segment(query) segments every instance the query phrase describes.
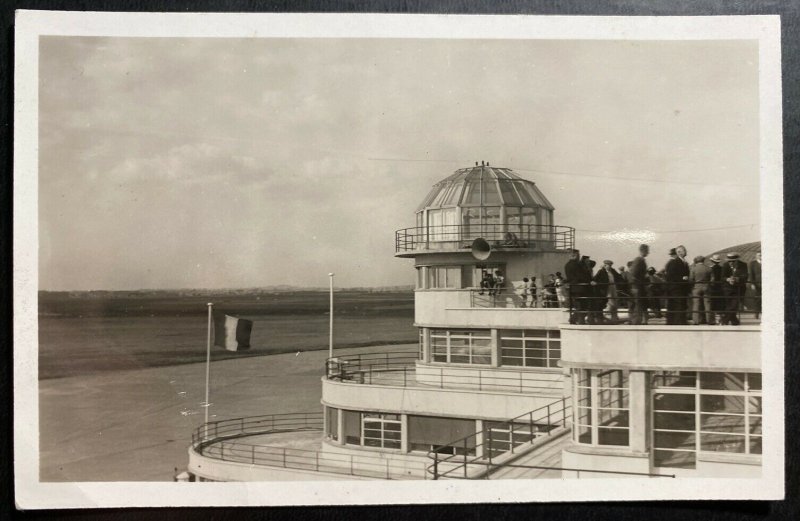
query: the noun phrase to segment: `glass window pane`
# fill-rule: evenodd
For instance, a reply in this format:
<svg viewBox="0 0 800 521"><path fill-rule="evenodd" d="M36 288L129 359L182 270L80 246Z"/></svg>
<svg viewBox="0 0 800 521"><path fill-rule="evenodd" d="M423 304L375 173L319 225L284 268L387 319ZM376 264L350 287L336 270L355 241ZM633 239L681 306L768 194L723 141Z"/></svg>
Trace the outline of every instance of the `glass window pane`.
<svg viewBox="0 0 800 521"><path fill-rule="evenodd" d="M700 395L701 412L723 412L743 414L744 412L744 396L714 395Z"/></svg>
<svg viewBox="0 0 800 521"><path fill-rule="evenodd" d="M655 387L667 387L690 388L696 388L696 372L665 371L665 372L656 373L654 376L653 383Z"/></svg>
<svg viewBox="0 0 800 521"><path fill-rule="evenodd" d="M517 358L505 357L505 356L501 358L501 365L506 366L522 366L523 362L522 358Z"/></svg>
<svg viewBox="0 0 800 521"><path fill-rule="evenodd" d="M483 196L483 205L496 205L501 204L500 200L496 181L492 179L484 179L482 184Z"/></svg>
<svg viewBox="0 0 800 521"><path fill-rule="evenodd" d="M701 414L700 426L700 430L704 431L717 432L736 433L743 434L745 431L745 416L718 415L706 414Z"/></svg>
<svg viewBox="0 0 800 521"><path fill-rule="evenodd" d="M480 194L480 180L476 178L472 178L466 186L466 191L462 200L462 204L473 205L481 205Z"/></svg>
<svg viewBox="0 0 800 521"><path fill-rule="evenodd" d="M753 435L750 439L750 454L762 454L762 438L759 436L757 437Z"/></svg>
<svg viewBox="0 0 800 521"><path fill-rule="evenodd" d="M696 428L696 421L694 413L682 413L656 412L654 415L654 429L660 429L675 430L694 431Z"/></svg>
<svg viewBox="0 0 800 521"><path fill-rule="evenodd" d="M694 469L696 466L696 456L695 452L674 451L662 450L654 450L654 466L659 467Z"/></svg>
<svg viewBox="0 0 800 521"><path fill-rule="evenodd" d="M728 434L712 434L700 433L700 443L702 451L715 452L738 453L744 453L746 440L744 436L739 436Z"/></svg>
<svg viewBox="0 0 800 521"><path fill-rule="evenodd" d="M694 450L696 446L696 436L694 432L688 433L676 432L666 432L656 431L654 434L654 447L657 448L682 449L687 449Z"/></svg>
<svg viewBox="0 0 800 521"><path fill-rule="evenodd" d="M628 411L623 411L612 409L598 409L598 419L599 425L615 427L629 427L629 418Z"/></svg>
<svg viewBox="0 0 800 521"><path fill-rule="evenodd" d="M759 416L752 416L749 418L750 424L750 434L762 434L762 418Z"/></svg>
<svg viewBox="0 0 800 521"><path fill-rule="evenodd" d="M695 411L695 395L691 394L660 394L654 394L654 410L661 411Z"/></svg>
<svg viewBox="0 0 800 521"><path fill-rule="evenodd" d="M522 202L516 191L513 186L513 181L498 180L498 182L503 200L503 204L507 205L516 206L521 206Z"/></svg>
<svg viewBox="0 0 800 521"><path fill-rule="evenodd" d="M587 426L579 426L577 430L576 429L577 436L576 438L579 443L590 444L592 443L591 434L591 428Z"/></svg>
<svg viewBox="0 0 800 521"><path fill-rule="evenodd" d="M748 376L748 384L750 390L762 390L762 375L759 373L749 373Z"/></svg>
<svg viewBox="0 0 800 521"><path fill-rule="evenodd" d="M750 413L762 414L762 397L748 397L748 408Z"/></svg>
<svg viewBox="0 0 800 521"><path fill-rule="evenodd" d="M584 425L591 425L591 409L587 407L583 407L581 406L576 409L577 412L575 421L579 424Z"/></svg>
<svg viewBox="0 0 800 521"><path fill-rule="evenodd" d="M443 202L443 205L447 206L459 204L459 201L464 184L464 181L454 184L451 190Z"/></svg>
<svg viewBox="0 0 800 521"><path fill-rule="evenodd" d="M601 445L626 446L629 444L629 434L628 429L610 429L602 427L598 427L598 444Z"/></svg>
<svg viewBox="0 0 800 521"><path fill-rule="evenodd" d="M600 390L597 395L599 407L628 408L629 406L629 392L622 390Z"/></svg>
<svg viewBox="0 0 800 521"><path fill-rule="evenodd" d="M700 375L700 388L705 389L739 391L744 391L744 385L745 373L733 373L711 372L702 372Z"/></svg>

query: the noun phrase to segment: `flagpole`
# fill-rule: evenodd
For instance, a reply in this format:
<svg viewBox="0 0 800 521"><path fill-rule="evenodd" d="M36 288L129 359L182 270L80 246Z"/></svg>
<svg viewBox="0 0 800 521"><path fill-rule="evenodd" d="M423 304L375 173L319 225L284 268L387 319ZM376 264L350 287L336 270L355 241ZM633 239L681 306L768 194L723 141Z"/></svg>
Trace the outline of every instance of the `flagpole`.
<svg viewBox="0 0 800 521"><path fill-rule="evenodd" d="M333 315L334 311L333 302L333 289L334 273L329 273L330 284L329 297L330 304L329 305L330 309L329 310L329 358L333 358Z"/></svg>
<svg viewBox="0 0 800 521"><path fill-rule="evenodd" d="M212 312L213 303L208 303L208 317L207 340L206 366L205 387L205 424L208 424L209 416L209 398L210 376L210 367L211 345Z"/></svg>

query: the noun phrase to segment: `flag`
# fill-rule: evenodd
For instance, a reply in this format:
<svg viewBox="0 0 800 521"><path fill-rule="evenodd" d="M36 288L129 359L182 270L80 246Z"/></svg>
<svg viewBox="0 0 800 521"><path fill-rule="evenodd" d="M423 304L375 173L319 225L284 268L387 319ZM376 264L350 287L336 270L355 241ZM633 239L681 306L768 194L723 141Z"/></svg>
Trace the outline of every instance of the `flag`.
<svg viewBox="0 0 800 521"><path fill-rule="evenodd" d="M214 313L214 345L222 347L230 351L236 351L245 350L250 348L250 338L253 322L249 320L239 318L222 313Z"/></svg>

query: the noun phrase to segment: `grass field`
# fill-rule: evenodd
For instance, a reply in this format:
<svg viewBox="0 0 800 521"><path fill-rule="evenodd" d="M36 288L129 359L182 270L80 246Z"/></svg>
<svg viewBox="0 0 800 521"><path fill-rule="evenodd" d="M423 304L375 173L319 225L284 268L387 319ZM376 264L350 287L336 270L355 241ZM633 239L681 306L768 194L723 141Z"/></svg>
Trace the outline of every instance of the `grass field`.
<svg viewBox="0 0 800 521"><path fill-rule="evenodd" d="M328 346L328 292L300 291L236 296L136 296L107 294L102 297L72 296L61 293L44 293L40 295L39 340L39 378L44 379L95 373L102 371L125 370L205 361L207 301L214 301L216 309L254 321L250 350L233 354L218 347L212 350L212 360L322 349ZM335 293L334 342L337 348L417 342L417 331L413 326L413 292L346 292Z"/></svg>

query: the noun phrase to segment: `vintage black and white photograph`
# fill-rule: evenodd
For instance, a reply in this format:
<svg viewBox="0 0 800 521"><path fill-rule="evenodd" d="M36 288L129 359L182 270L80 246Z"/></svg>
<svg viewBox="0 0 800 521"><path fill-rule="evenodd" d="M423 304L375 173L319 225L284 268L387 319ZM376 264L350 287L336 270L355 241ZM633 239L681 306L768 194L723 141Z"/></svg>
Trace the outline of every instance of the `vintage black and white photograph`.
<svg viewBox="0 0 800 521"><path fill-rule="evenodd" d="M550 21L535 17L268 16L214 23L145 24L146 19L83 14L81 30L53 15L28 14L18 28L17 141L15 240L24 239L15 254L17 418L17 477L23 504L36 507L148 505L605 500L653 498L777 498L783 495L781 135L778 23L774 16L697 21ZM217 482L259 488L245 499Z"/></svg>

